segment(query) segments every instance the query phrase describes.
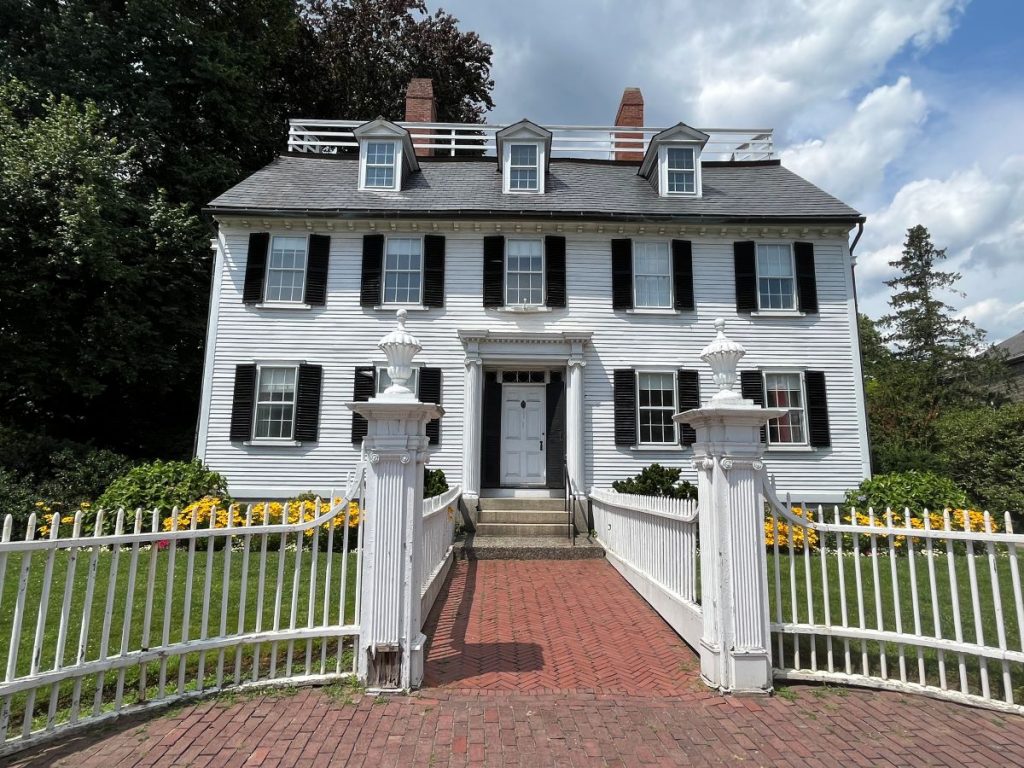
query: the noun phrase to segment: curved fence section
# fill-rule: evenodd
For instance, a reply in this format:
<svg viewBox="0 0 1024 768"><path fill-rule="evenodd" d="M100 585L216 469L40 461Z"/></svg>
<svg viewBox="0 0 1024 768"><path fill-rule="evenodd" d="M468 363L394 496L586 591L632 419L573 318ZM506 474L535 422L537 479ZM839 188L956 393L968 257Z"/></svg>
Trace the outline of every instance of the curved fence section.
<svg viewBox="0 0 1024 768"><path fill-rule="evenodd" d="M30 518L24 540L15 540L10 516L5 522L0 547L0 634L7 641L5 673L0 689L0 755L64 731L130 712L239 685L323 680L353 673L359 634L358 581L359 517L363 472L359 471L343 495L333 499L229 507L193 505L187 513L116 512L111 526L101 511L93 521L51 519L41 529L46 537L35 539L36 517Z"/></svg>
<svg viewBox="0 0 1024 768"><path fill-rule="evenodd" d="M696 647L700 639L702 626L698 558L698 541L697 502L689 500L626 494L594 488L590 493L596 536L605 549L608 560L691 646Z"/></svg>
<svg viewBox="0 0 1024 768"><path fill-rule="evenodd" d="M419 562L422 564L422 578L420 587L421 603L421 620L425 622L432 606L440 591L452 563L455 522L462 493L460 486L454 486L444 493L423 500L422 505L423 520Z"/></svg>
<svg viewBox="0 0 1024 768"><path fill-rule="evenodd" d="M764 496L769 502L765 525L773 639L773 664L776 679L813 679L905 690L1024 713L1024 610L1018 554L1024 535L1014 533L1012 515L997 517L973 510L911 511L806 508L780 502L765 475Z"/></svg>

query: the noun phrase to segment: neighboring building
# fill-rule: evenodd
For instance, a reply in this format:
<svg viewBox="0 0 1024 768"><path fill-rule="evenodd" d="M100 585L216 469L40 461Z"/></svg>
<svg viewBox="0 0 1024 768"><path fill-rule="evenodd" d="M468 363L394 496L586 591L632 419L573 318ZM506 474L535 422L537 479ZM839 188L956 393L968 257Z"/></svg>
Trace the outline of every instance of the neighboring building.
<svg viewBox="0 0 1024 768"><path fill-rule="evenodd" d="M994 346L995 349L1006 355L1005 363L1010 370L1012 378L1011 397L1017 400L1024 400L1024 330Z"/></svg>
<svg viewBox="0 0 1024 768"><path fill-rule="evenodd" d="M214 200L209 207L218 229L197 456L227 477L231 493L240 498L281 497L339 487L358 459L365 424L344 403L369 398L388 384L378 340L395 325L395 309L409 309L408 327L423 344L416 379L420 400L440 402L446 415L430 427L431 463L464 488L468 497L543 489L561 495L566 465L581 489L631 476L652 462L681 467L690 480L693 432L672 422L672 414L696 406L714 386L698 352L714 337L713 319L727 317L729 334L749 351L741 364L743 396L791 411L768 428L766 462L779 488L802 500L835 501L869 474L849 232L864 220L858 212L784 168L774 156L771 131L700 131L681 123L663 130L644 127L640 91L627 89L614 127L544 127L525 120L505 127L422 124L434 115L429 81L413 81L407 103L408 122L292 121L288 152Z"/></svg>

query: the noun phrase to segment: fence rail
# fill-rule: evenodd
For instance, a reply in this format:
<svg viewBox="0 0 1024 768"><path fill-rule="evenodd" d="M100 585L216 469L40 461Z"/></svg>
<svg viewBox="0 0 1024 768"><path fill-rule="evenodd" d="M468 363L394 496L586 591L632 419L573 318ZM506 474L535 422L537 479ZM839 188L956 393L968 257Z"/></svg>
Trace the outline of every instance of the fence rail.
<svg viewBox="0 0 1024 768"><path fill-rule="evenodd" d="M780 501L765 477L764 494L770 505L766 529L775 675L777 679L812 679L905 690L1024 713L1024 604L1017 550L1024 545L1024 535L1015 534L1010 513L998 519L986 513L963 510L882 512L798 507Z"/></svg>
<svg viewBox="0 0 1024 768"><path fill-rule="evenodd" d="M423 570L420 588L421 602L421 620L425 622L431 608L439 593L451 563L453 548L456 515L458 514L458 504L462 494L461 487L457 485L443 493L423 500L422 505L423 520L422 537L420 545L420 561Z"/></svg>
<svg viewBox="0 0 1024 768"><path fill-rule="evenodd" d="M113 717L234 686L329 679L353 673L359 635L358 566L349 549L358 549L358 511L351 502L361 497L363 473L359 471L340 498L288 507L268 503L223 509L192 510L191 515L117 511L112 534L104 534L103 512L97 513L93 535L84 535L81 511L70 524L51 518L47 538L35 539L36 518L31 516L24 539L15 541L11 517L6 518L0 543L0 629L7 638L5 673L0 688L0 756L56 734Z"/></svg>
<svg viewBox="0 0 1024 768"><path fill-rule="evenodd" d="M605 549L607 558L622 574L690 645L696 647L701 635L700 583L697 554L699 538L696 501L618 493L602 489L592 489L590 493L596 536Z"/></svg>
<svg viewBox="0 0 1024 768"><path fill-rule="evenodd" d="M548 127L552 132L551 157L582 157L594 159L613 159L618 152L644 153L652 137L665 129L653 127L635 127L561 125ZM433 123L399 122L400 126L408 129L414 148L431 150L438 155L480 154L493 157L496 153L496 133L506 126L501 124ZM295 152L329 154L355 149L358 144L351 130L361 125L361 121L342 120L291 119L289 126L288 149ZM711 136L701 153L704 160L734 161L739 160L766 160L774 158L773 129L702 129Z"/></svg>

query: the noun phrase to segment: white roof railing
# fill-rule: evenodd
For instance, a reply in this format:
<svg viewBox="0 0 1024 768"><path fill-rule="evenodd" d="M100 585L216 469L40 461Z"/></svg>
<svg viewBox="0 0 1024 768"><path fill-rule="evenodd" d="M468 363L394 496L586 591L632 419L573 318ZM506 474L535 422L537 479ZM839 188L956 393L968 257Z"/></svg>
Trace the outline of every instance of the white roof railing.
<svg viewBox="0 0 1024 768"><path fill-rule="evenodd" d="M617 153L628 152L644 154L651 138L665 128L647 127L561 125L544 127L552 132L551 157L573 157L591 159L614 159ZM414 147L434 150L434 155L463 155L478 152L486 156L494 156L496 152L495 134L507 125L500 124L398 122L409 131ZM351 129L360 126L364 121L338 120L290 119L289 124L288 151L319 154L335 154L344 149L358 147ZM775 159L772 129L735 129L703 128L711 136L702 152L702 159L716 161L749 161Z"/></svg>

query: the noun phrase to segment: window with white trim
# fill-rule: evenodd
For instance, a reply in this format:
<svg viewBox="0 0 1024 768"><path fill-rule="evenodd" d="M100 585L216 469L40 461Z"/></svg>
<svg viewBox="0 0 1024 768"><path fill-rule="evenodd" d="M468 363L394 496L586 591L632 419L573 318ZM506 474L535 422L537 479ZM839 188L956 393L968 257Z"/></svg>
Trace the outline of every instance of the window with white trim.
<svg viewBox="0 0 1024 768"><path fill-rule="evenodd" d="M259 370L253 436L257 439L292 439L294 433L296 390L296 367L265 367L261 366Z"/></svg>
<svg viewBox="0 0 1024 768"><path fill-rule="evenodd" d="M667 188L669 193L686 194L696 194L696 155L693 147L668 147L666 153Z"/></svg>
<svg viewBox="0 0 1024 768"><path fill-rule="evenodd" d="M785 445L802 445L807 443L806 426L806 401L803 389L803 379L801 373L764 373L766 406L770 408L786 408L787 414L768 421L768 444Z"/></svg>
<svg viewBox="0 0 1024 768"><path fill-rule="evenodd" d="M789 244L758 244L757 251L758 306L760 310L793 310L796 306L796 292L795 269L792 249Z"/></svg>
<svg viewBox="0 0 1024 768"><path fill-rule="evenodd" d="M537 144L510 144L509 151L507 172L508 176L508 187L510 191L539 191L539 157L540 153Z"/></svg>
<svg viewBox="0 0 1024 768"><path fill-rule="evenodd" d="M364 175L364 188L370 189L393 190L397 188L397 162L400 156L397 142L391 141L367 141L365 146Z"/></svg>
<svg viewBox="0 0 1024 768"><path fill-rule="evenodd" d="M302 302L304 298L307 255L307 237L279 236L275 235L272 239L272 243L266 269L266 286L263 299L268 302Z"/></svg>
<svg viewBox="0 0 1024 768"><path fill-rule="evenodd" d="M533 239L510 239L506 239L506 273L505 278L506 306L538 306L544 304L544 280L543 245L541 240Z"/></svg>
<svg viewBox="0 0 1024 768"><path fill-rule="evenodd" d="M633 246L634 302L634 308L667 308L672 307L671 262L668 243L636 241Z"/></svg>
<svg viewBox="0 0 1024 768"><path fill-rule="evenodd" d="M391 386L392 382L386 366L379 366L376 370L376 395L379 396L383 394L387 388ZM418 393L418 379L419 367L413 367L410 379L406 382L406 386L414 393Z"/></svg>
<svg viewBox="0 0 1024 768"><path fill-rule="evenodd" d="M418 238L408 238L388 237L385 251L383 283L383 304L420 304L422 293L422 240Z"/></svg>
<svg viewBox="0 0 1024 768"><path fill-rule="evenodd" d="M640 444L663 444L667 445L676 443L676 426L672 418L676 411L676 390L675 375L670 372L642 372L637 372L638 438Z"/></svg>

